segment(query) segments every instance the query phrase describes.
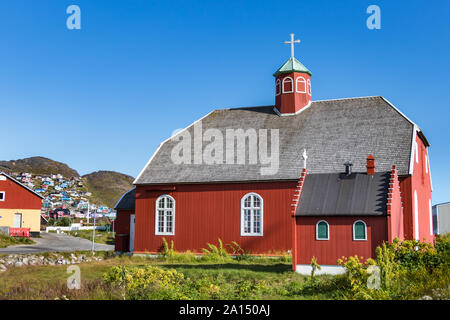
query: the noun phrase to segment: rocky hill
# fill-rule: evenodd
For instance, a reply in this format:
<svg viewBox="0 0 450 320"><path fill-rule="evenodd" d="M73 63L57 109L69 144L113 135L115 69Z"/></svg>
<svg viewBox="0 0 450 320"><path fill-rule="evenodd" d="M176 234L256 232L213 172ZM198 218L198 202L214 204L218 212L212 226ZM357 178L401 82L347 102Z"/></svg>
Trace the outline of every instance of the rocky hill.
<svg viewBox="0 0 450 320"><path fill-rule="evenodd" d="M134 179L133 177L120 173L112 171L98 171L82 176L83 182L88 191L92 193L92 198L94 202L100 202L112 208L119 199L123 193L129 190L133 187L132 183Z"/></svg>
<svg viewBox="0 0 450 320"><path fill-rule="evenodd" d="M65 178L76 177L80 177L79 173L75 170L71 168L66 164L59 162L46 158L37 156L39 157L33 157L22 159L7 161L0 161L0 171L3 171L7 173L16 173L27 172L32 173L36 175L41 175L62 174Z"/></svg>
<svg viewBox="0 0 450 320"><path fill-rule="evenodd" d="M133 177L120 173L112 171L97 171L81 177L85 189L93 195L89 198L91 202L100 205L105 205L112 208L122 195L125 192L132 188ZM71 168L66 164L42 157L33 157L23 159L7 161L0 161L0 170L14 175L24 172L31 173L34 175L42 175L61 174L67 179L74 177L80 177L79 173L75 170Z"/></svg>

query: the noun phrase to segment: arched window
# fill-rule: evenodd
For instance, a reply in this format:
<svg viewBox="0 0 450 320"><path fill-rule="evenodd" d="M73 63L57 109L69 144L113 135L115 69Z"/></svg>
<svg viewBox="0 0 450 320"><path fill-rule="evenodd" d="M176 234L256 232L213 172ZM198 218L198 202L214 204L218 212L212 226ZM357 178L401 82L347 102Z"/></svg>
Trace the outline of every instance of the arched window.
<svg viewBox="0 0 450 320"><path fill-rule="evenodd" d="M171 196L167 195L161 195L156 201L155 229L155 235L174 235L175 215L175 200Z"/></svg>
<svg viewBox="0 0 450 320"><path fill-rule="evenodd" d="M299 93L306 93L307 91L306 86L307 88L307 85L305 79L302 77L300 76L296 78L296 92Z"/></svg>
<svg viewBox="0 0 450 320"><path fill-rule="evenodd" d="M323 220L320 221L316 223L316 240L329 240L329 226L327 222Z"/></svg>
<svg viewBox="0 0 450 320"><path fill-rule="evenodd" d="M307 81L308 94L311 95L311 83L309 78Z"/></svg>
<svg viewBox="0 0 450 320"><path fill-rule="evenodd" d="M241 236L263 236L263 200L258 194L254 193L249 193L244 196L241 200Z"/></svg>
<svg viewBox="0 0 450 320"><path fill-rule="evenodd" d="M280 95L281 93L281 83L280 79L277 79L276 82L276 96Z"/></svg>
<svg viewBox="0 0 450 320"><path fill-rule="evenodd" d="M359 220L353 223L353 240L367 240L367 227L364 221Z"/></svg>
<svg viewBox="0 0 450 320"><path fill-rule="evenodd" d="M294 91L293 86L293 79L290 77L285 77L282 82L282 87L283 91L281 92L286 93L292 93Z"/></svg>

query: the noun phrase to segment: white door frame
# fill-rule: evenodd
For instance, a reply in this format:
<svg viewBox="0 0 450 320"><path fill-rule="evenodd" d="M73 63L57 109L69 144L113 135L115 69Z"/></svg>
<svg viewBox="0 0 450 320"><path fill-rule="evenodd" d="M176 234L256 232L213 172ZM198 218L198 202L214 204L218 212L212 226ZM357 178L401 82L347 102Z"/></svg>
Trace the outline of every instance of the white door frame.
<svg viewBox="0 0 450 320"><path fill-rule="evenodd" d="M135 214L130 214L130 228L129 245L129 251L132 252L134 251L134 245L135 227Z"/></svg>
<svg viewBox="0 0 450 320"><path fill-rule="evenodd" d="M22 214L20 213L14 213L14 228L22 228ZM19 226L16 225L17 219L19 217L20 217Z"/></svg>

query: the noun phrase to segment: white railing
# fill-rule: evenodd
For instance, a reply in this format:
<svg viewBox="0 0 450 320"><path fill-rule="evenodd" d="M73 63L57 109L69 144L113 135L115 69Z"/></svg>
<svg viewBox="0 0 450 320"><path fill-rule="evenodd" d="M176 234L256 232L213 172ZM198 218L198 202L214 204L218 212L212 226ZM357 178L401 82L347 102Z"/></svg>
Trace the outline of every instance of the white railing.
<svg viewBox="0 0 450 320"><path fill-rule="evenodd" d="M56 231L58 233L62 231L69 231L88 230L93 230L94 228L94 226L83 226L80 224L73 224L70 226L65 226L67 227L61 226L56 226L46 227L46 232L52 231ZM106 226L95 226L95 229L98 230L106 230Z"/></svg>

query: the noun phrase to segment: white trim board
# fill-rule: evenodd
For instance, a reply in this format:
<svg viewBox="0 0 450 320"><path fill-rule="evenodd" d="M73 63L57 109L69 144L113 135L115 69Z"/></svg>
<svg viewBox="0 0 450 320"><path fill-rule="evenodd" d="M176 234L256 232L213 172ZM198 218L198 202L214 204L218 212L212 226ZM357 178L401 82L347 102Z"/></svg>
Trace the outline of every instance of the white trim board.
<svg viewBox="0 0 450 320"><path fill-rule="evenodd" d="M343 274L346 272L344 267L336 265L321 265L321 270L316 269L315 274L316 275L326 275L324 274L330 275L334 275ZM296 272L303 275L311 275L312 268L311 265L307 265L300 264L296 265Z"/></svg>
<svg viewBox="0 0 450 320"><path fill-rule="evenodd" d="M282 114L276 107L275 105L273 108L273 110L277 115L282 116L288 116L297 115L301 113L303 111L308 108L312 105L312 101L310 100L308 104L304 107L300 109L300 110L294 113L286 113Z"/></svg>

